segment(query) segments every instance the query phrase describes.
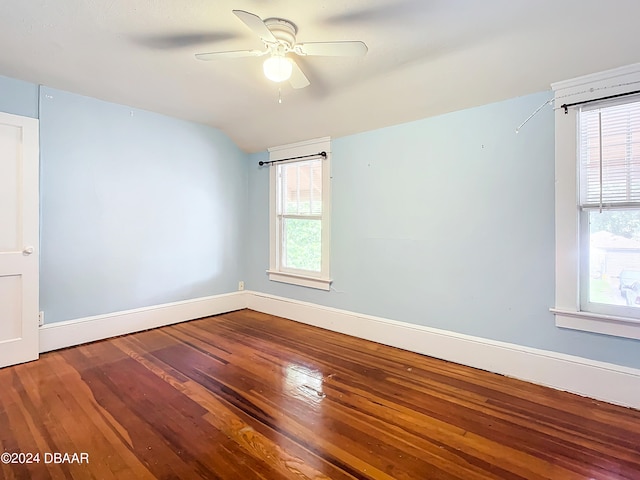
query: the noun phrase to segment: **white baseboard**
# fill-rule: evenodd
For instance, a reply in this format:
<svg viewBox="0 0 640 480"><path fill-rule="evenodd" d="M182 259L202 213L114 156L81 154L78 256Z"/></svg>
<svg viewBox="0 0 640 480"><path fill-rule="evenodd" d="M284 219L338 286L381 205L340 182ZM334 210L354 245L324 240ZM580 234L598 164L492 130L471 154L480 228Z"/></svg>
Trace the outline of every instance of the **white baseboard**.
<svg viewBox="0 0 640 480"><path fill-rule="evenodd" d="M46 324L40 328L40 349L41 353L112 337L218 314L242 309L247 307L247 293L243 291L147 307L61 322Z"/></svg>
<svg viewBox="0 0 640 480"><path fill-rule="evenodd" d="M244 291L219 295L49 324L40 328L40 353L89 342L246 308L403 349L543 385L611 403L640 409L640 370L594 360L456 333L333 308L257 292Z"/></svg>
<svg viewBox="0 0 640 480"><path fill-rule="evenodd" d="M256 292L247 292L247 308L330 330L496 373L611 403L640 409L640 370L594 360L502 342L351 312Z"/></svg>

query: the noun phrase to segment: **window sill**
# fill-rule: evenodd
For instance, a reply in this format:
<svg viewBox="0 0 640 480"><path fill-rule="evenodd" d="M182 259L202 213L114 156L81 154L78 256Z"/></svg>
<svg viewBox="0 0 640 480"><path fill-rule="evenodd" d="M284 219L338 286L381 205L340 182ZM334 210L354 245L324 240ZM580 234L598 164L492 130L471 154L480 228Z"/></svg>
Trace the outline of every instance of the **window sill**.
<svg viewBox="0 0 640 480"><path fill-rule="evenodd" d="M284 283L329 291L332 280L328 278L313 277L290 273L275 271L271 270L267 270L267 274L269 275L269 280Z"/></svg>
<svg viewBox="0 0 640 480"><path fill-rule="evenodd" d="M633 339L640 339L640 320L624 317L577 311L568 310L557 308L551 308L550 311L556 316L556 326L563 328L585 331Z"/></svg>

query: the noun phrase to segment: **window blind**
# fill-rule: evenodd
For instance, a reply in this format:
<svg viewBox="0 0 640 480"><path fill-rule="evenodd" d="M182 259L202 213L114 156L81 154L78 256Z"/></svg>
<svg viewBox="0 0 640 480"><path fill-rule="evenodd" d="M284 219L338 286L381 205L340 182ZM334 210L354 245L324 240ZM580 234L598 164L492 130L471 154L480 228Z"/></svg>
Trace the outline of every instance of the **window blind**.
<svg viewBox="0 0 640 480"><path fill-rule="evenodd" d="M599 208L604 209L611 208L640 207L640 101L580 110L579 115L579 150L580 172L580 206L584 209Z"/></svg>
<svg viewBox="0 0 640 480"><path fill-rule="evenodd" d="M306 215L313 216L322 214L322 159L311 160L295 162L283 164L278 166L278 174L280 178L280 197L279 214L292 215Z"/></svg>

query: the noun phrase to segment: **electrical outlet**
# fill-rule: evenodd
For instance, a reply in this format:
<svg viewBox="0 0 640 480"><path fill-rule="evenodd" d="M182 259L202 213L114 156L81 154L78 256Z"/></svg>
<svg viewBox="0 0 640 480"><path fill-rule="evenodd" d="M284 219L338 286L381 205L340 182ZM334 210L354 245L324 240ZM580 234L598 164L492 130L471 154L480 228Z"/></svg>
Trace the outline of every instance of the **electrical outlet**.
<svg viewBox="0 0 640 480"><path fill-rule="evenodd" d="M42 311L40 311L38 315L38 322L39 326L43 326L44 324L44 312Z"/></svg>
<svg viewBox="0 0 640 480"><path fill-rule="evenodd" d="M239 291L243 291L244 289L244 281L239 281L238 285L238 289Z"/></svg>

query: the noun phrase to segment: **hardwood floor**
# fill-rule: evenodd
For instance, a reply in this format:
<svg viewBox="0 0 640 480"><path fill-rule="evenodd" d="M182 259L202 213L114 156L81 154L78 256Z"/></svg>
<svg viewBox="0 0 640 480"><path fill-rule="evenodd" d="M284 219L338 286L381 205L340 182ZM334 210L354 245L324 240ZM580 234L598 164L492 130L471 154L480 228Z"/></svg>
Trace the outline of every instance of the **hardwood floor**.
<svg viewBox="0 0 640 480"><path fill-rule="evenodd" d="M0 370L0 450L11 453L16 463L0 464L0 477L10 479L70 478L83 479L203 478L220 479L550 479L640 479L640 412L583 398L246 310L44 354L39 361ZM23 464L29 454L39 454L39 463Z"/></svg>

